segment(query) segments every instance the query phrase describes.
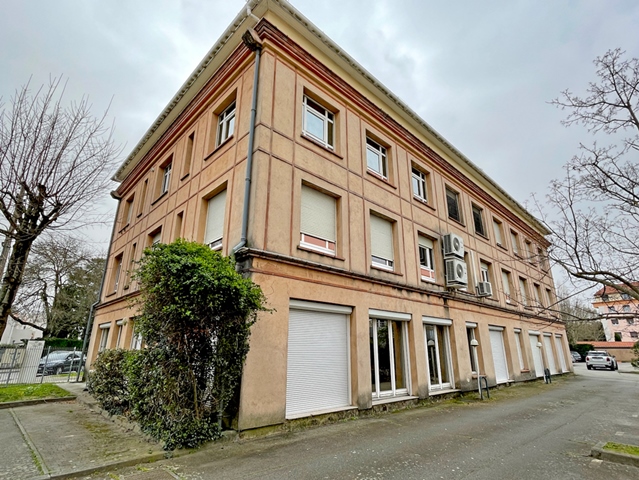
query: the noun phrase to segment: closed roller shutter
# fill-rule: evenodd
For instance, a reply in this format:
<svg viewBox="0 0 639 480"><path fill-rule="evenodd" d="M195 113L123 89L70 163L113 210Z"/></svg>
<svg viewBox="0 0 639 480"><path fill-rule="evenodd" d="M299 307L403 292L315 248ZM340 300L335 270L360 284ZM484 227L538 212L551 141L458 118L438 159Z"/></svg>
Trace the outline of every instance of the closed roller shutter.
<svg viewBox="0 0 639 480"><path fill-rule="evenodd" d="M207 208L206 227L204 239L204 244L208 245L222 239L223 235L224 217L226 201L226 190L224 190L210 199L207 204Z"/></svg>
<svg viewBox="0 0 639 480"><path fill-rule="evenodd" d="M509 380L503 339L503 334L501 330L490 330L490 340L495 369L496 381L498 383L505 383Z"/></svg>
<svg viewBox="0 0 639 480"><path fill-rule="evenodd" d="M295 418L319 412L350 406L349 347L348 317L344 314L308 311L291 309L289 323L286 404L286 418Z"/></svg>
<svg viewBox="0 0 639 480"><path fill-rule="evenodd" d="M533 355L534 364L536 377L544 377L544 371L543 362L540 349L537 345L539 341L537 335L529 335L530 344Z"/></svg>
<svg viewBox="0 0 639 480"><path fill-rule="evenodd" d="M555 374L559 373L557 369L554 355L552 349L552 337L550 336L544 335L544 344L548 361L549 367L551 374Z"/></svg>
<svg viewBox="0 0 639 480"><path fill-rule="evenodd" d="M315 237L333 242L336 240L336 228L335 223L336 204L335 199L314 189L304 185L302 187L301 212L301 232Z"/></svg>
<svg viewBox="0 0 639 480"><path fill-rule="evenodd" d="M394 257L393 244L392 224L388 221L374 215L370 215L371 235L371 255L392 261Z"/></svg>
<svg viewBox="0 0 639 480"><path fill-rule="evenodd" d="M559 358L559 362L563 373L568 371L567 367L564 352L562 346L562 338L560 335L556 335L555 338L555 343L557 354Z"/></svg>

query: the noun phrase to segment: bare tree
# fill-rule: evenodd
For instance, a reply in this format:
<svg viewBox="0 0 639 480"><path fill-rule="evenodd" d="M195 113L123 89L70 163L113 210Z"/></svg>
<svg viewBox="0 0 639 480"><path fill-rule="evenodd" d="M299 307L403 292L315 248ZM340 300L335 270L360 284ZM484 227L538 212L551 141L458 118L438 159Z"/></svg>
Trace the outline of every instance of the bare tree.
<svg viewBox="0 0 639 480"><path fill-rule="evenodd" d="M564 289L559 289L558 296L563 299L559 301L559 315L561 319L565 324L566 331L569 343L573 345L580 341L596 341L605 340L605 335L601 321L601 317L598 312L582 299L574 296L570 296Z"/></svg>
<svg viewBox="0 0 639 480"><path fill-rule="evenodd" d="M581 152L566 165L564 179L552 181L545 202L536 201L538 212L551 232L553 246L549 251L550 258L566 270L573 278L612 287L639 300L639 284L635 283L639 276L639 61L635 58L627 60L621 50L615 49L594 60L598 79L596 83L590 83L585 97L578 96L567 90L551 103L569 112L563 124L567 126L582 125L595 136L605 134L612 144L601 146L595 142L590 146L580 145Z"/></svg>
<svg viewBox="0 0 639 480"><path fill-rule="evenodd" d="M33 242L46 230L63 226L84 216L98 197L108 191L109 183L108 174L114 167L121 148L115 146L112 139L113 127L106 124L106 112L100 117L91 116L89 100L84 96L79 102L63 103L64 87L59 79L54 79L47 85L32 93L28 84L15 93L6 109L0 105L0 214L0 234L11 241L0 287L0 336L4 330L23 277L23 273Z"/></svg>

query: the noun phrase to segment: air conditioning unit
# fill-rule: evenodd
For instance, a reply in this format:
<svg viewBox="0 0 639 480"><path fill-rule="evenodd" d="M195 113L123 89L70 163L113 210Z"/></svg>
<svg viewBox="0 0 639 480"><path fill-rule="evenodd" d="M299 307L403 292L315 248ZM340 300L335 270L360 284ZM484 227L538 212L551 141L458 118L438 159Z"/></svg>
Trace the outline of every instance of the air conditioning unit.
<svg viewBox="0 0 639 480"><path fill-rule="evenodd" d="M467 286L467 269L466 264L463 260L455 259L445 259L446 281L446 287L463 287Z"/></svg>
<svg viewBox="0 0 639 480"><path fill-rule="evenodd" d="M492 295L492 287L490 282L478 282L477 287L477 295L481 297L493 296Z"/></svg>
<svg viewBox="0 0 639 480"><path fill-rule="evenodd" d="M454 257L463 258L464 254L464 247L463 240L460 236L450 233L443 236L443 242L444 256L445 258Z"/></svg>

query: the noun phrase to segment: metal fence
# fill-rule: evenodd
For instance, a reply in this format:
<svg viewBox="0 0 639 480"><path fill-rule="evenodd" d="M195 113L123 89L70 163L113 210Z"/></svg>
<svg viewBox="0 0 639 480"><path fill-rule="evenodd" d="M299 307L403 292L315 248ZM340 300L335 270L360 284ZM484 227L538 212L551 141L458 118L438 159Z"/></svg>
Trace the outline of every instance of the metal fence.
<svg viewBox="0 0 639 480"><path fill-rule="evenodd" d="M44 347L44 341L30 341L25 345L10 345L0 346L0 387L5 385L12 384L61 383L78 381L83 374L85 358L79 349Z"/></svg>

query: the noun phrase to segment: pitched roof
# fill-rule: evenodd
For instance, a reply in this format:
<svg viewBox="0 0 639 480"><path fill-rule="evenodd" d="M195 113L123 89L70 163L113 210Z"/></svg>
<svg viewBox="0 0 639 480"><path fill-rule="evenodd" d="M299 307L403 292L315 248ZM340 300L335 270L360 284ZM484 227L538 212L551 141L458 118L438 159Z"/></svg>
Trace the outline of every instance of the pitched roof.
<svg viewBox="0 0 639 480"><path fill-rule="evenodd" d="M618 289L614 287L609 286L605 286L605 287L598 290L594 295L595 296L601 296L605 294L607 295L617 293L619 293ZM637 282L631 282L631 285L638 287L639 287L639 281L635 281ZM621 286L621 283L617 285Z"/></svg>

